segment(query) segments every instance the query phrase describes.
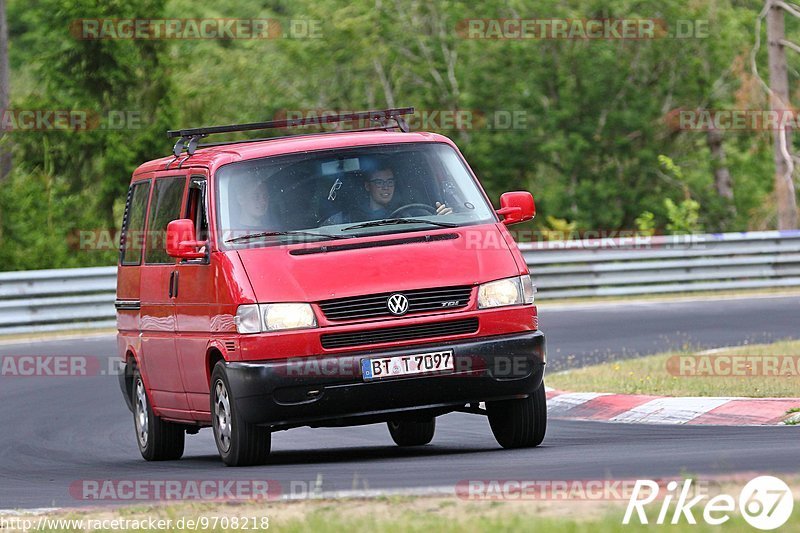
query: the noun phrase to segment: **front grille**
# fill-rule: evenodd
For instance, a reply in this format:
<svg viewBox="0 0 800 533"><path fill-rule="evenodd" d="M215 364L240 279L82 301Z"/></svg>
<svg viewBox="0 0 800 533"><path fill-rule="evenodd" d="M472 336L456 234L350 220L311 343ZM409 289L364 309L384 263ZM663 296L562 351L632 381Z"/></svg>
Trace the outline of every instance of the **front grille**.
<svg viewBox="0 0 800 533"><path fill-rule="evenodd" d="M324 301L319 304L327 320L345 320L389 316L394 316L389 311L387 304L388 298L397 292L385 293L335 299ZM452 287L424 289L398 292L408 299L409 305L407 313L463 308L468 306L472 290L472 286Z"/></svg>
<svg viewBox="0 0 800 533"><path fill-rule="evenodd" d="M478 329L478 318L473 318L459 320L422 324L344 333L323 334L321 338L322 346L327 349L340 348L427 338L475 333Z"/></svg>

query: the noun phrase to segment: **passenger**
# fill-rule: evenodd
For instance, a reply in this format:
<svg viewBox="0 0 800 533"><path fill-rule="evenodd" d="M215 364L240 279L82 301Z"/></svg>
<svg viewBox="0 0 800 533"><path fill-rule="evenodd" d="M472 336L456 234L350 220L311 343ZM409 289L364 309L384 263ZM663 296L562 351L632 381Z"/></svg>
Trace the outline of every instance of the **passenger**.
<svg viewBox="0 0 800 533"><path fill-rule="evenodd" d="M268 187L266 180L255 178L241 179L233 182L233 196L239 208L238 214L238 226L232 229L239 231L266 230L276 230L276 222L273 218L270 206Z"/></svg>

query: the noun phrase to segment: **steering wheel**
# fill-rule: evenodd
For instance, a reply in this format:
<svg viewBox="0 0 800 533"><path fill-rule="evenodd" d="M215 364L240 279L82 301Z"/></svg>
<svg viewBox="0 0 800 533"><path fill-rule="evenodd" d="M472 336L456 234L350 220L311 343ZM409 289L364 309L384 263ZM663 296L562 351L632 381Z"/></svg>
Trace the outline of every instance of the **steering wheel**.
<svg viewBox="0 0 800 533"><path fill-rule="evenodd" d="M427 212L432 215L436 215L437 213L436 209L429 205L420 203L410 203L402 206L394 210L389 216L389 218L393 218L399 215L404 211L412 209L421 209Z"/></svg>

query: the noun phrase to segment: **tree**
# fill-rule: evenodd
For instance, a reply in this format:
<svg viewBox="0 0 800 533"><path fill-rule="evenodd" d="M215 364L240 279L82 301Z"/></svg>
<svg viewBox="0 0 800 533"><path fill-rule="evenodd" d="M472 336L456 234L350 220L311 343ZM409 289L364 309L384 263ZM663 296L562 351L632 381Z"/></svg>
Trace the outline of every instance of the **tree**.
<svg viewBox="0 0 800 533"><path fill-rule="evenodd" d="M783 118L788 113L792 112L789 97L788 69L785 51L784 3L767 0L766 11L769 66L769 83L770 109ZM775 188L778 216L778 230L798 229L797 201L793 178L794 168L792 153L791 131L787 125L781 124L774 133Z"/></svg>

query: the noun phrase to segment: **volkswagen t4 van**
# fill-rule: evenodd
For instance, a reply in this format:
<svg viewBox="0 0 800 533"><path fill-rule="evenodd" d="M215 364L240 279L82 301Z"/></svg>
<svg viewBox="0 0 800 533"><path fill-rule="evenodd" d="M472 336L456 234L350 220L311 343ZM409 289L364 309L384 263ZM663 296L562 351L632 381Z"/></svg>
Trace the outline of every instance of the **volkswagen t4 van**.
<svg viewBox="0 0 800 533"><path fill-rule="evenodd" d="M441 135L408 131L403 115L414 111L408 108L330 116L325 122L362 120L370 125L361 129L199 145L202 138L221 133L303 125L302 120L211 127L168 132L178 140L172 155L142 164L133 174L123 219L116 300L119 354L124 364L119 383L133 417L137 443L145 460L175 460L183 455L185 436L211 426L222 461L234 467L268 462L272 432L303 426L322 427L386 423L392 439L400 446L421 446L433 440L436 417L457 411L486 415L496 440L504 448L538 446L546 432L546 402L544 388L545 342L538 325L533 286L526 264L506 226L533 218L534 200L529 192L504 193L497 211L452 140Z"/></svg>

